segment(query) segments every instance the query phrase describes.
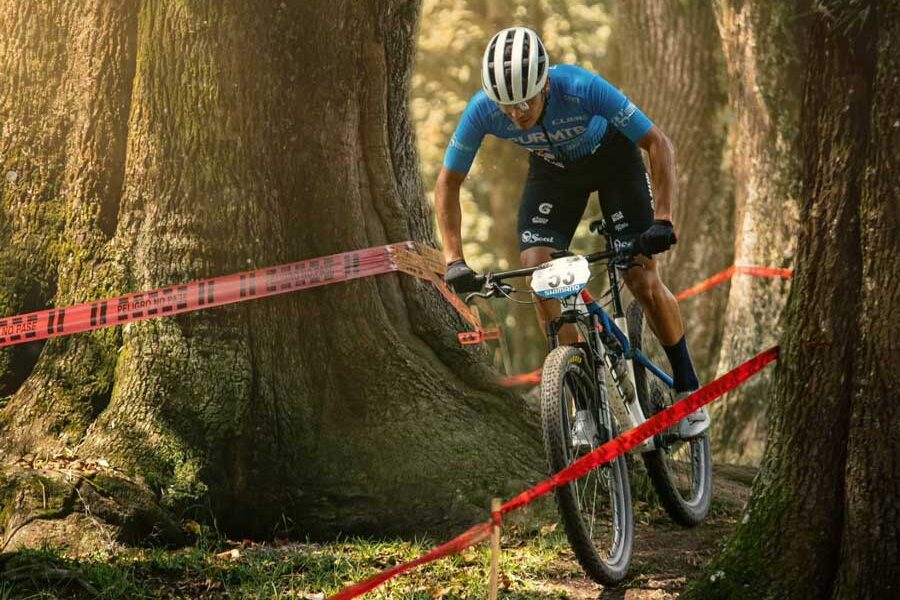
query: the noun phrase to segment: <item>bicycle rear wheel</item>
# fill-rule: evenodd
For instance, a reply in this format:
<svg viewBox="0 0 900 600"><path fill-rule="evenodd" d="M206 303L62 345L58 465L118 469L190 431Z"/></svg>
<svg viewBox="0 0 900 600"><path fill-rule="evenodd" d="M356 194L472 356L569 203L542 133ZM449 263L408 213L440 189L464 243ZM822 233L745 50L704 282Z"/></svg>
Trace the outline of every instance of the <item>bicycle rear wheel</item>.
<svg viewBox="0 0 900 600"><path fill-rule="evenodd" d="M556 499L566 533L578 561L591 578L604 585L614 585L624 578L630 565L633 540L633 518L627 467L624 455L596 469L583 478L556 489ZM562 346L553 350L544 361L541 387L544 442L551 473L555 473L615 436L615 425L605 428L597 417L597 387L583 351L571 346ZM586 425L585 417L589 417L592 425Z"/></svg>
<svg viewBox="0 0 900 600"><path fill-rule="evenodd" d="M657 437L657 449L642 455L648 474L664 508L673 520L681 525L689 527L700 524L709 512L712 493L712 464L708 431L692 440L679 440L676 434L666 433ZM636 361L633 362L637 396L644 414L649 418L672 405L672 393L655 376ZM655 364L662 364L666 359L663 349L644 320L641 308L637 302L632 302L627 309L628 336L632 346L642 351Z"/></svg>

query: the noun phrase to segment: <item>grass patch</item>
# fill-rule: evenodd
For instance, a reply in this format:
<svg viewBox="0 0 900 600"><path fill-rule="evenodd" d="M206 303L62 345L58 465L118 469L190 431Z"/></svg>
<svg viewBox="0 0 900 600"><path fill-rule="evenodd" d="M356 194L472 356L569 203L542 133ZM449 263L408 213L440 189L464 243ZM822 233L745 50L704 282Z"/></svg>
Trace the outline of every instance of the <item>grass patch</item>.
<svg viewBox="0 0 900 600"><path fill-rule="evenodd" d="M348 539L330 543L238 544L222 540L174 551L160 549L132 550L119 554L72 558L55 549L33 550L4 555L0 567L0 600L59 598L143 599L202 598L212 599L227 598L320 599L391 566L413 559L445 540L402 540ZM548 524L536 531L513 524L504 529L501 569L506 600L566 597L547 589L546 579L581 573L570 560L572 555L561 528ZM400 576L365 597L425 600L486 597L490 558L488 545L484 544Z"/></svg>
<svg viewBox="0 0 900 600"><path fill-rule="evenodd" d="M0 554L0 600L40 600L53 598L148 599L199 599L214 600L238 598L322 600L349 584L416 557L445 541L446 537L415 540L389 539L343 539L327 543L241 543L224 540L213 531L194 522L187 522L199 541L193 546L177 550L139 549L75 558L53 549ZM619 589L638 588L663 598L674 598L684 586L686 579L699 572L737 522L747 487L719 478L711 511L706 524L688 530L675 525L653 497L634 498L635 552L630 575ZM504 519L501 566L503 600L546 600L570 597L568 592L580 598L596 597L596 588L586 580L572 553L561 526L556 525L556 507L552 498L546 498ZM366 596L366 600L431 600L480 599L486 598L490 556L485 544L403 574Z"/></svg>

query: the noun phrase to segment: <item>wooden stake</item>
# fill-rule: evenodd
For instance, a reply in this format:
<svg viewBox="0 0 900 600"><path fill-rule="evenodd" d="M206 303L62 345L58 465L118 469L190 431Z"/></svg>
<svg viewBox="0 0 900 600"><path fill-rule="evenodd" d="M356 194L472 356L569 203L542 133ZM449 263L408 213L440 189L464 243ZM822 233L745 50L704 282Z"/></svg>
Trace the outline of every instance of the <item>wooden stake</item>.
<svg viewBox="0 0 900 600"><path fill-rule="evenodd" d="M490 600L496 600L498 594L499 572L500 540L500 528L496 523L493 525L492 542L491 567L489 588L490 592L489 596ZM501 509L501 501L499 498L493 498L491 506L491 513L492 515Z"/></svg>

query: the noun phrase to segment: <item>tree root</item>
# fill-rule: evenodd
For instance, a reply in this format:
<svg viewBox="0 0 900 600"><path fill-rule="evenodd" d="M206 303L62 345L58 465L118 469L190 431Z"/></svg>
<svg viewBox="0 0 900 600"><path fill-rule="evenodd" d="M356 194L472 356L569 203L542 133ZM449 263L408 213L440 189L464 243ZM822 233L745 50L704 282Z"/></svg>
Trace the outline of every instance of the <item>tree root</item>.
<svg viewBox="0 0 900 600"><path fill-rule="evenodd" d="M0 551L47 545L66 548L78 554L100 549L111 549L118 545L182 545L187 541L186 536L172 515L158 504L152 493L143 487L123 477L100 472L84 473L38 469L19 469L5 472L0 480Z"/></svg>

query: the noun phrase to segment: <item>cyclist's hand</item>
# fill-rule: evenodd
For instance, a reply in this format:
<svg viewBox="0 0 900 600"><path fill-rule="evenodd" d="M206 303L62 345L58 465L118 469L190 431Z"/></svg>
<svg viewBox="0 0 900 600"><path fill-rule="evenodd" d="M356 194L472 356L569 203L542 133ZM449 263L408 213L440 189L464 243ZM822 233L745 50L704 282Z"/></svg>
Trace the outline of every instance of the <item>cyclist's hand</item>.
<svg viewBox="0 0 900 600"><path fill-rule="evenodd" d="M445 282L452 287L455 292L460 293L468 293L478 291L481 287L481 283L476 280L476 274L466 263L464 259L459 259L449 264L444 279Z"/></svg>
<svg viewBox="0 0 900 600"><path fill-rule="evenodd" d="M656 219L652 225L640 235L638 242L638 246L642 254L649 256L653 254L658 254L666 251L677 242L677 238L675 234L673 225L670 220Z"/></svg>

